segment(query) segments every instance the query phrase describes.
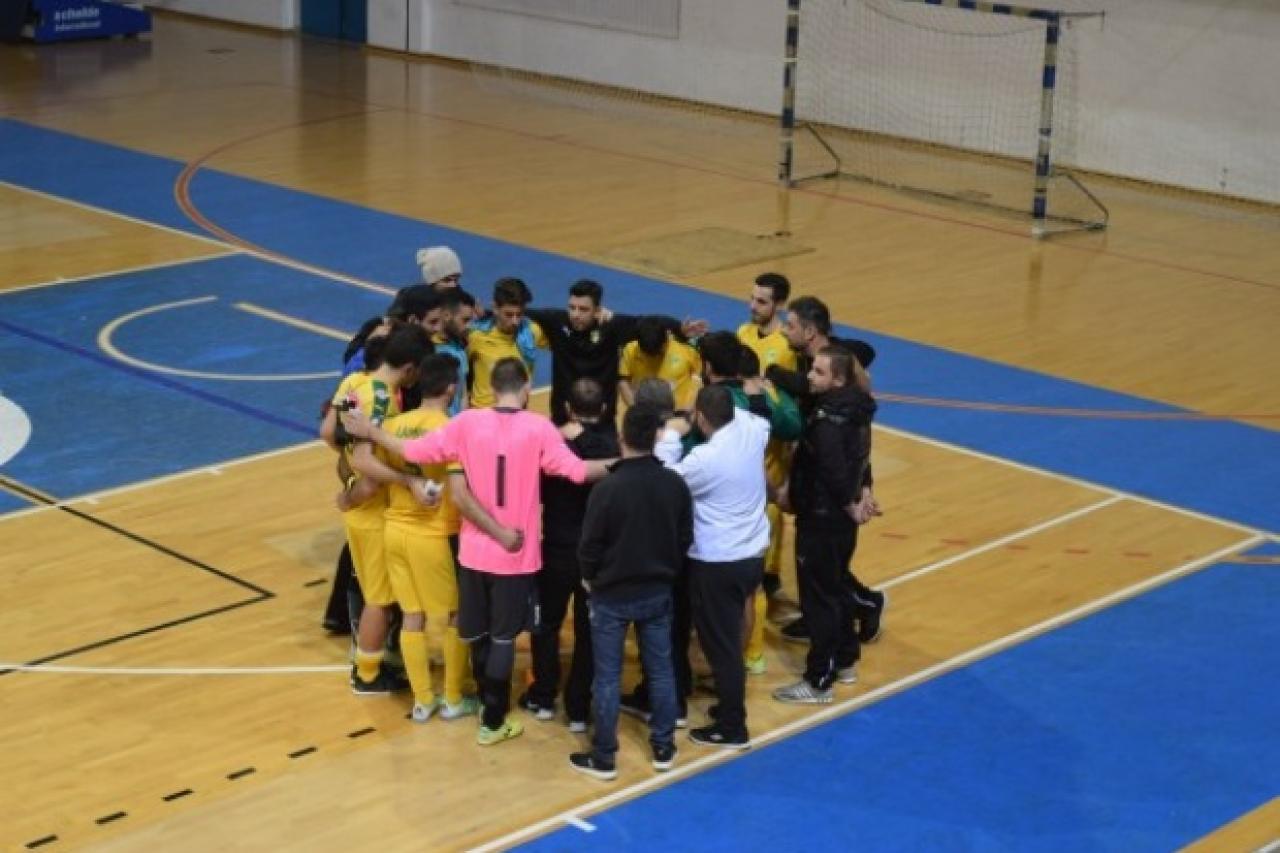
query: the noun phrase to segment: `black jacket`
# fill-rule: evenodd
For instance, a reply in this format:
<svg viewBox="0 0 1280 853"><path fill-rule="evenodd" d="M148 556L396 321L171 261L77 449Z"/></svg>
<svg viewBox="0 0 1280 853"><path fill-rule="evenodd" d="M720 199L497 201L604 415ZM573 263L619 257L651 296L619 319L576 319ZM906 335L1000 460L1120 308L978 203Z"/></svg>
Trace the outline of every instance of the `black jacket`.
<svg viewBox="0 0 1280 853"><path fill-rule="evenodd" d="M845 386L815 397L792 462L789 496L797 521L853 523L845 508L857 500L864 485L870 485L871 422L876 408L875 400L854 386Z"/></svg>
<svg viewBox="0 0 1280 853"><path fill-rule="evenodd" d="M812 363L812 358L805 354L798 354L796 371L790 371L777 365L770 365L765 372L765 376L777 387L791 395L800 405L803 411L807 411L812 402L807 379ZM869 369L876 357L876 351L873 346L861 340L830 337L829 344L842 347L852 352L864 369Z"/></svg>
<svg viewBox="0 0 1280 853"><path fill-rule="evenodd" d="M552 353L552 385L550 411L553 422L558 426L567 422L566 405L572 383L580 378L592 378L601 384L607 409L601 420L616 422L618 367L621 348L635 339L638 317L615 313L608 323L595 325L587 331L575 331L569 324L567 311L555 309L530 309L527 316L541 327ZM661 317L669 331L679 334L681 324L673 318Z"/></svg>
<svg viewBox="0 0 1280 853"><path fill-rule="evenodd" d="M543 507L543 545L545 550L577 551L589 496L593 488L592 484L577 484L560 477L542 476L541 481L541 492ZM615 425L611 422L601 422L593 424L583 424L583 432L567 444L579 458L586 460L612 459L621 455Z"/></svg>
<svg viewBox="0 0 1280 853"><path fill-rule="evenodd" d="M653 455L620 460L608 476L596 485L590 496L579 549L579 558L583 579L589 582L592 596L604 599L641 599L670 588L676 579L693 539L692 500L688 487L679 475L665 467Z"/></svg>

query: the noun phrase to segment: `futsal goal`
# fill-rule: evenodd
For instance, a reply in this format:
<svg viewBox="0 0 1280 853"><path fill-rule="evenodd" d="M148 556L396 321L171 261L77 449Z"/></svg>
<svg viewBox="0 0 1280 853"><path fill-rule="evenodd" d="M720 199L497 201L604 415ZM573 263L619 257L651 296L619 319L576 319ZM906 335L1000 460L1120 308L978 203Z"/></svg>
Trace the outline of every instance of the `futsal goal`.
<svg viewBox="0 0 1280 853"><path fill-rule="evenodd" d="M778 177L786 188L816 180L847 178L1029 218L1033 235L1040 237L1067 230L1099 230L1106 227L1108 210L1069 169L1076 149L1078 48L1076 31L1088 18L1101 19L1101 10L1067 10L968 0L789 0Z"/></svg>

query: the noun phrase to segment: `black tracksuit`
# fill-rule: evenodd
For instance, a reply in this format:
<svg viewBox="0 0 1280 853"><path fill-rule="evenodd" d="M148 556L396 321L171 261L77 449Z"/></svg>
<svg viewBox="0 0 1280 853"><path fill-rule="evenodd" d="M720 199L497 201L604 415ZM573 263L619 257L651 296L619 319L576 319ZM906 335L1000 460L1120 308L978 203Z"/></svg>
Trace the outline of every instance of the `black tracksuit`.
<svg viewBox="0 0 1280 853"><path fill-rule="evenodd" d="M567 421L566 405L572 383L581 378L590 378L599 382L603 390L606 408L601 420L610 423L616 423L617 405L618 367L621 348L635 339L639 317L615 314L608 323L594 325L581 333L570 326L567 311L556 309L530 309L527 316L541 327L552 353L552 384L550 411L553 422L559 427ZM667 330L679 335L680 323L673 318L661 317Z"/></svg>
<svg viewBox="0 0 1280 853"><path fill-rule="evenodd" d="M534 682L528 690L528 700L542 707L553 707L560 678L559 635L572 595L574 606L574 645L569 676L564 692L565 709L571 721L586 721L590 707L593 664L590 621L586 594L582 587L577 552L587 505L593 486L575 484L563 478L543 476L541 480L543 511L543 567L537 576L540 611L539 628L531 636ZM615 458L621 454L613 422L583 424L583 433L567 443L575 454L586 460Z"/></svg>
<svg viewBox="0 0 1280 853"><path fill-rule="evenodd" d="M849 587L850 563L857 542L857 526L845 508L857 501L864 486L870 484L871 420L876 408L875 400L854 386L833 389L814 398L792 462L789 493L796 520L796 563L802 613L809 627L811 640L804 677L815 687L826 690L834 681L838 670L855 664L860 654L854 623L857 605Z"/></svg>

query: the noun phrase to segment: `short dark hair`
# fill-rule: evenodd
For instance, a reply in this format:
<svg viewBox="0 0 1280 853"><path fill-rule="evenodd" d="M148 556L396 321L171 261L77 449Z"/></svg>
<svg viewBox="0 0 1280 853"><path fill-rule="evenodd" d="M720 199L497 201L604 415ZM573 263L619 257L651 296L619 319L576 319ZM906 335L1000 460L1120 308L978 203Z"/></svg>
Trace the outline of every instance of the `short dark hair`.
<svg viewBox="0 0 1280 853"><path fill-rule="evenodd" d="M734 417L734 403L732 395L728 388L721 385L709 385L703 387L699 392L696 399L696 409L708 423L713 430L717 430L732 421Z"/></svg>
<svg viewBox="0 0 1280 853"><path fill-rule="evenodd" d="M756 285L770 289L773 301L777 303L785 303L789 297L791 290L790 282L783 274L769 272L758 276L755 280Z"/></svg>
<svg viewBox="0 0 1280 853"><path fill-rule="evenodd" d="M605 403L603 389L599 382L594 379L584 377L576 380L570 386L568 402L573 415L580 418L598 419L603 414Z"/></svg>
<svg viewBox="0 0 1280 853"><path fill-rule="evenodd" d="M646 354L652 356L661 353L667 341L667 331L660 318L649 316L640 318L636 326L636 339L639 349Z"/></svg>
<svg viewBox="0 0 1280 853"><path fill-rule="evenodd" d="M600 284L592 280L586 279L581 279L570 286L569 293L570 297L589 298L595 306L599 306L603 300L604 290Z"/></svg>
<svg viewBox="0 0 1280 853"><path fill-rule="evenodd" d="M394 368L399 368L409 365L417 365L428 355L434 352L434 348L425 329L415 324L404 324L395 329L388 335L386 344L382 354L382 362Z"/></svg>
<svg viewBox="0 0 1280 853"><path fill-rule="evenodd" d="M838 379L845 385L854 385L857 359L855 355L845 347L837 345L829 345L820 349L816 355L828 357L833 377Z"/></svg>
<svg viewBox="0 0 1280 853"><path fill-rule="evenodd" d="M789 302L788 311L798 316L802 325L813 328L818 333L824 336L829 336L831 330L830 313L827 307L821 300L811 296L803 296Z"/></svg>
<svg viewBox="0 0 1280 853"><path fill-rule="evenodd" d="M506 357L498 361L492 371L490 383L494 393L513 393L519 391L529 380L529 372L522 360L514 357Z"/></svg>
<svg viewBox="0 0 1280 853"><path fill-rule="evenodd" d="M717 378L732 379L738 377L741 359L740 351L745 347L733 333L725 331L717 331L705 335L699 343L699 351L704 364Z"/></svg>
<svg viewBox="0 0 1280 853"><path fill-rule="evenodd" d="M641 381L634 389L634 406L649 406L668 416L674 412L675 408L674 392L668 381L655 377L650 377Z"/></svg>
<svg viewBox="0 0 1280 853"><path fill-rule="evenodd" d="M440 306L440 296L430 285L422 284L417 284L400 289L387 313L389 317L420 320L428 313Z"/></svg>
<svg viewBox="0 0 1280 853"><path fill-rule="evenodd" d="M438 293L439 305L441 309L449 313L455 313L463 306L475 307L475 298L458 287L450 287Z"/></svg>
<svg viewBox="0 0 1280 853"><path fill-rule="evenodd" d="M434 353L424 358L420 366L420 374L417 388L423 398L434 398L443 395L451 385L456 385L459 380L460 361L449 353Z"/></svg>
<svg viewBox="0 0 1280 853"><path fill-rule="evenodd" d="M758 354L750 347L745 345L741 347L740 354L738 374L740 378L746 379L759 377L761 374L761 363Z"/></svg>
<svg viewBox="0 0 1280 853"><path fill-rule="evenodd" d="M528 287L521 279L510 277L505 277L500 279L495 283L493 293L493 301L496 306L516 305L522 307L526 306L532 299L532 295Z"/></svg>
<svg viewBox="0 0 1280 853"><path fill-rule="evenodd" d="M392 333L406 325L403 321L395 319L384 320L380 319L370 327L362 345L364 350L364 369L368 371L375 370L382 365L386 348ZM389 326L383 334L374 334L384 322Z"/></svg>
<svg viewBox="0 0 1280 853"><path fill-rule="evenodd" d="M623 418L621 438L624 445L632 451L647 454L652 454L656 442L657 432L664 422L662 414L655 406L641 404L630 407L626 412Z"/></svg>

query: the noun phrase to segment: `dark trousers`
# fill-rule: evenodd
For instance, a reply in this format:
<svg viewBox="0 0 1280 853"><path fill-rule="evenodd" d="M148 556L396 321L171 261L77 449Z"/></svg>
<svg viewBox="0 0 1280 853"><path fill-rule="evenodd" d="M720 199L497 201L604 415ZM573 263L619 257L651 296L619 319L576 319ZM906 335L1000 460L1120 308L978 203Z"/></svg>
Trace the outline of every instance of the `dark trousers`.
<svg viewBox="0 0 1280 853"><path fill-rule="evenodd" d="M458 628L461 639L470 644L473 673L479 685L483 708L482 724L489 729L498 729L503 725L510 706L511 680L515 657L515 639L523 630L536 630L534 615L536 611L536 582L533 574L502 575L461 567L459 574L459 595Z"/></svg>
<svg viewBox="0 0 1280 853"><path fill-rule="evenodd" d="M678 715L681 719L687 716L687 700L693 691L693 678L689 655L693 624L691 607L689 569L686 563L678 575L672 591L673 615L671 622L671 653L675 677ZM650 693L647 678L643 677L632 694L641 704L649 702Z"/></svg>
<svg viewBox="0 0 1280 853"><path fill-rule="evenodd" d="M538 630L531 635L531 645L534 680L528 691L529 699L540 706L547 707L554 705L561 674L560 651L560 631L567 614L570 597L573 601L574 643L569 674L564 691L565 710L571 721L586 721L591 704L591 689L593 672L592 637L587 592L583 589L577 557L573 549L544 548L544 566L537 576L540 612Z"/></svg>
<svg viewBox="0 0 1280 853"><path fill-rule="evenodd" d="M593 756L606 766L613 767L618 748L617 727L626 632L629 625L635 624L644 674L651 691L650 742L655 748L672 746L675 721L678 714L670 646L673 609L670 593L664 592L637 600L593 600L591 606L591 629L594 635L595 661L595 727L593 739Z"/></svg>
<svg viewBox="0 0 1280 853"><path fill-rule="evenodd" d="M362 599L359 607L352 608L349 598L349 586L354 584L354 569L348 544L344 543L337 562L333 584L323 618L324 625L349 623L354 627L358 620L360 610L363 604Z"/></svg>
<svg viewBox="0 0 1280 853"><path fill-rule="evenodd" d="M858 660L860 651L854 624L857 604L855 598L856 584L849 567L856 546L857 526L852 521L826 520L818 522L798 516L796 523L796 561L801 610L810 631L810 644L804 677L814 687L825 690L833 684L838 670L853 665Z"/></svg>
<svg viewBox="0 0 1280 853"><path fill-rule="evenodd" d="M762 556L730 562L705 562L691 559L689 571L693 618L701 645L713 672L719 703L717 723L730 734L746 734L745 673L743 661L743 615L746 604L762 581L764 560Z"/></svg>

